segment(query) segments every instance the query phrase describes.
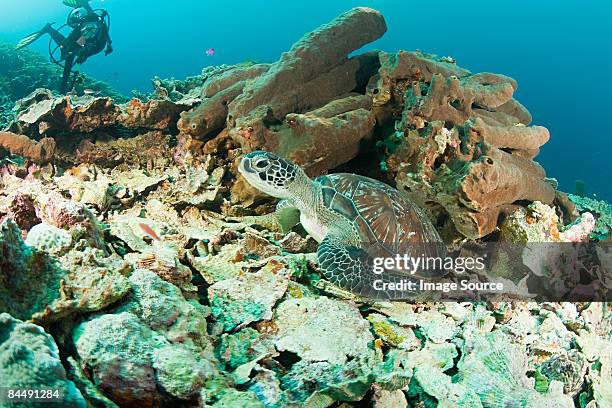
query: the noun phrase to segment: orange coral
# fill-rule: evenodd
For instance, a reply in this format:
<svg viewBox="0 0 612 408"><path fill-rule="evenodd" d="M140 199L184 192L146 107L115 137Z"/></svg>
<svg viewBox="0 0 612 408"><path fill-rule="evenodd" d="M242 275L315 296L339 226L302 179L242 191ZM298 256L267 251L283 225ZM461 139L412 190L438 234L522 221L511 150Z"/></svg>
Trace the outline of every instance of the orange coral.
<svg viewBox="0 0 612 408"><path fill-rule="evenodd" d="M135 98L132 98L128 103L128 107L134 109L142 109L144 105L139 99Z"/></svg>

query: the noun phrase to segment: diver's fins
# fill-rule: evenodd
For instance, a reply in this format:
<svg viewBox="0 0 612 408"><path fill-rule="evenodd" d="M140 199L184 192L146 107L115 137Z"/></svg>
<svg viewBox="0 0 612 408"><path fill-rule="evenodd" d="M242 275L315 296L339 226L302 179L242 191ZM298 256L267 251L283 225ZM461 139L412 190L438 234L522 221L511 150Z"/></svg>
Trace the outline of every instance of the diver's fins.
<svg viewBox="0 0 612 408"><path fill-rule="evenodd" d="M45 33L44 30L42 30L35 33L31 34L20 40L16 46L15 45L15 49L20 49L25 47L32 43L38 39Z"/></svg>
<svg viewBox="0 0 612 408"><path fill-rule="evenodd" d="M39 31L31 34L19 41L15 48L16 50L23 48L32 43L41 37L45 34L49 33L51 28L54 23L49 23Z"/></svg>
<svg viewBox="0 0 612 408"><path fill-rule="evenodd" d="M79 7L84 6L84 2L86 4L89 2L85 0L63 0L63 4L70 7L75 8Z"/></svg>

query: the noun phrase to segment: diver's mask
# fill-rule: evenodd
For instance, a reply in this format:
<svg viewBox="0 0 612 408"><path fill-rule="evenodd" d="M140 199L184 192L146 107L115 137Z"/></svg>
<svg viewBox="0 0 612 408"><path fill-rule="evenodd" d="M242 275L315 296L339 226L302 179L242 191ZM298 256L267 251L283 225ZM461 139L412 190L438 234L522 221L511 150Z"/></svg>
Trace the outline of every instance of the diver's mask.
<svg viewBox="0 0 612 408"><path fill-rule="evenodd" d="M87 10L83 7L78 7L74 9L73 9L68 16L67 21L67 23L70 27L75 28L79 26L86 18L88 14Z"/></svg>

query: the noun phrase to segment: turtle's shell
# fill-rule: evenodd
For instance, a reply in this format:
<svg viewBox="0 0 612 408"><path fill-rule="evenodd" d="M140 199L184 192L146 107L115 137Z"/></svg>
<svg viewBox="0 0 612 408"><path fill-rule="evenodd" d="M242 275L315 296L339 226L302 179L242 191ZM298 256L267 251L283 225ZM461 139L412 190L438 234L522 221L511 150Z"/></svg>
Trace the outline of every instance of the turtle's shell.
<svg viewBox="0 0 612 408"><path fill-rule="evenodd" d="M393 257L397 254L409 253L418 256L443 257L445 251L440 236L422 210L397 190L377 180L358 175L345 173L340 173L317 177L315 181L321 185L323 202L326 207L351 221L360 235L361 244L372 256Z"/></svg>

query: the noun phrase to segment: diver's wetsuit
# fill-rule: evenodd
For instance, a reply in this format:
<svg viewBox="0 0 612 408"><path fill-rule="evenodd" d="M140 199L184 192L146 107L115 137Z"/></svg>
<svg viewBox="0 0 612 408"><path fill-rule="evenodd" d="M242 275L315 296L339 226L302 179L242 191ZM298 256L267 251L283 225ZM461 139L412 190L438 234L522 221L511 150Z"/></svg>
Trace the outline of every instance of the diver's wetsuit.
<svg viewBox="0 0 612 408"><path fill-rule="evenodd" d="M64 63L64 68L60 92L65 94L72 69L75 64L80 64L86 61L89 57L102 51L107 45L110 46L110 42L107 25L101 21L98 14L92 13L91 20L86 20L77 27L66 37L53 28L49 27L48 32L60 47L61 53L61 59ZM110 52L108 48L107 54Z"/></svg>
<svg viewBox="0 0 612 408"><path fill-rule="evenodd" d="M61 52L59 63L63 62L63 72L60 90L61 93L65 93L68 89L73 67L86 61L89 57L102 51L106 47L105 55L107 55L112 52L111 40L109 34L109 28L105 20L109 14L104 10L93 10L87 1L80 1L79 6L86 10L86 14L79 20L77 25L72 25L73 31L66 37L48 23L35 37L36 39L45 34L49 34L58 45Z"/></svg>

